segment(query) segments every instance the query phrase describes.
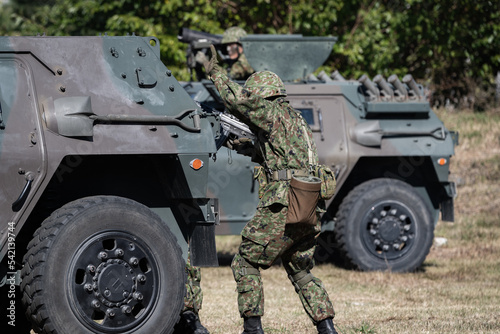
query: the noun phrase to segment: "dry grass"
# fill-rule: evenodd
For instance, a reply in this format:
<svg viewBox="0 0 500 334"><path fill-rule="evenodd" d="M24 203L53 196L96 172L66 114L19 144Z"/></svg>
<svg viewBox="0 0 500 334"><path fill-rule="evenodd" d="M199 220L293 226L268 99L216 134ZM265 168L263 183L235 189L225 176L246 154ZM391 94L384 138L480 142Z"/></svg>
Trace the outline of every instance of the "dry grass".
<svg viewBox="0 0 500 334"><path fill-rule="evenodd" d="M337 314L335 320L339 333L500 333L500 113L476 114L465 112L452 112L439 111L440 116L447 128L460 131L460 144L456 149L456 155L452 160L452 176L459 184L455 207L455 223L438 222L436 236L447 238L448 242L442 247L433 247L420 272L409 274L382 273L378 272L366 273L344 270L331 265L320 265L314 268L314 274L322 279L333 301ZM315 329L305 314L294 290L280 265L263 272L266 301L266 314L262 322L266 333L315 333ZM223 265L218 268L204 268L202 284L205 297L201 314L202 320L211 333L242 333L242 323L237 310L235 286L225 255ZM239 238L231 236L218 236L218 247L227 255L235 252Z"/></svg>

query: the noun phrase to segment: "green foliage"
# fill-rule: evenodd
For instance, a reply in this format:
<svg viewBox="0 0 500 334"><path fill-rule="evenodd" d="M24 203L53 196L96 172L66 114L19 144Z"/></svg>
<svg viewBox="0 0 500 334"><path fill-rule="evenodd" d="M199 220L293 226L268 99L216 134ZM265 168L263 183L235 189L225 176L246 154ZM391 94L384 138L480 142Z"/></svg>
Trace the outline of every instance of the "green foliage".
<svg viewBox="0 0 500 334"><path fill-rule="evenodd" d="M39 33L50 35L94 35L106 32L111 35L123 35L127 33L157 36L161 42L161 53L163 61L182 79L188 78L185 62L185 50L187 46L177 41L177 33L181 27L220 34L228 27L238 25L251 34L267 33L274 34L298 33L307 36L322 36L333 35L339 38L332 54L323 69L339 70L344 77L355 79L364 73L373 76L379 73L388 76L394 73L401 76L409 72L420 82L429 86L433 90L436 101L442 104L448 99L457 104L466 100L476 105L478 98L491 101L492 90L479 96L478 90L483 91L485 86L491 86L500 64L500 1L448 0L427 1L423 0L285 0L153 0L11 0L0 12L0 33L4 35L33 35Z"/></svg>
<svg viewBox="0 0 500 334"><path fill-rule="evenodd" d="M348 328L341 328L341 327L337 325L338 329L343 333L358 334L375 334L377 333L374 327L364 321L363 321L361 325L359 327L353 326L347 329Z"/></svg>
<svg viewBox="0 0 500 334"><path fill-rule="evenodd" d="M374 328L370 325L366 323L363 323L359 329L358 329L357 333L368 334L375 334L376 332Z"/></svg>
<svg viewBox="0 0 500 334"><path fill-rule="evenodd" d="M372 75L381 74L387 76L393 73L400 75L404 75L407 70L406 64L401 64L399 68L394 68L394 63L398 61L399 52L397 22L402 21L402 14L388 11L385 7L378 3L373 3L367 8L362 7L357 16L352 29L348 34L343 36L342 40L338 43L336 51L345 57L343 66L347 65L351 70L345 74L358 78L364 73L368 73Z"/></svg>

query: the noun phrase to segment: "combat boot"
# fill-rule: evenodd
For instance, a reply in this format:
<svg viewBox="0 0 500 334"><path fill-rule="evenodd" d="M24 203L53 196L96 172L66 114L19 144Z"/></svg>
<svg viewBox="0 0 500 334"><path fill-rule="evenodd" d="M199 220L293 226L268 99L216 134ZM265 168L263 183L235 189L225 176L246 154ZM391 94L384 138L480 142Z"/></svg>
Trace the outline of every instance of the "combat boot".
<svg viewBox="0 0 500 334"><path fill-rule="evenodd" d="M191 311L186 311L181 314L181 318L174 328L174 334L209 334L209 331L202 325L198 316L195 312Z"/></svg>
<svg viewBox="0 0 500 334"><path fill-rule="evenodd" d="M261 317L259 316L255 316L246 318L245 316L244 321L244 330L241 334L264 334L264 332L261 325Z"/></svg>
<svg viewBox="0 0 500 334"><path fill-rule="evenodd" d="M334 325L331 317L327 319L325 319L319 322L317 325L318 334L338 334L334 327Z"/></svg>

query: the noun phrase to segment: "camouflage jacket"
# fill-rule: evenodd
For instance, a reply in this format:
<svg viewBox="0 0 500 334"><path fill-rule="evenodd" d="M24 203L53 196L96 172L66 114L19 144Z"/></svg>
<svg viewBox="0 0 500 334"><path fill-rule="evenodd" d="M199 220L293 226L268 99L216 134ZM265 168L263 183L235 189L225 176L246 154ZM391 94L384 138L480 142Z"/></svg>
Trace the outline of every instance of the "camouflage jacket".
<svg viewBox="0 0 500 334"><path fill-rule="evenodd" d="M254 69L252 68L244 54L241 54L238 59L231 67L228 74L231 79L236 80L246 80L250 75L254 73Z"/></svg>
<svg viewBox="0 0 500 334"><path fill-rule="evenodd" d="M313 164L318 164L318 155L311 131L303 117L282 98L272 101L267 100L255 94L250 93L237 83L231 81L220 66L216 65L210 73L210 77L222 98L228 111L247 124L257 135L256 148L265 160L262 164L265 169L273 171L288 169L305 169L309 167L308 145L305 135L309 136L312 152ZM264 207L276 203L288 205L288 193L289 181L268 182L262 192L263 195L259 203L259 207Z"/></svg>

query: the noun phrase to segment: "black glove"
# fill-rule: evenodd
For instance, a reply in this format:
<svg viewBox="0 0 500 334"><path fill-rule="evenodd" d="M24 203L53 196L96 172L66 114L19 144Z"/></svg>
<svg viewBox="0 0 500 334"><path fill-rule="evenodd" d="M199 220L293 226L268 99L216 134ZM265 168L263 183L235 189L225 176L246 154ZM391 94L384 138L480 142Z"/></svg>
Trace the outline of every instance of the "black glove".
<svg viewBox="0 0 500 334"><path fill-rule="evenodd" d="M253 144L252 140L248 138L239 138L235 139L228 139L224 146L228 147L230 149L234 150L239 154L246 156L252 157L254 155L255 147Z"/></svg>

